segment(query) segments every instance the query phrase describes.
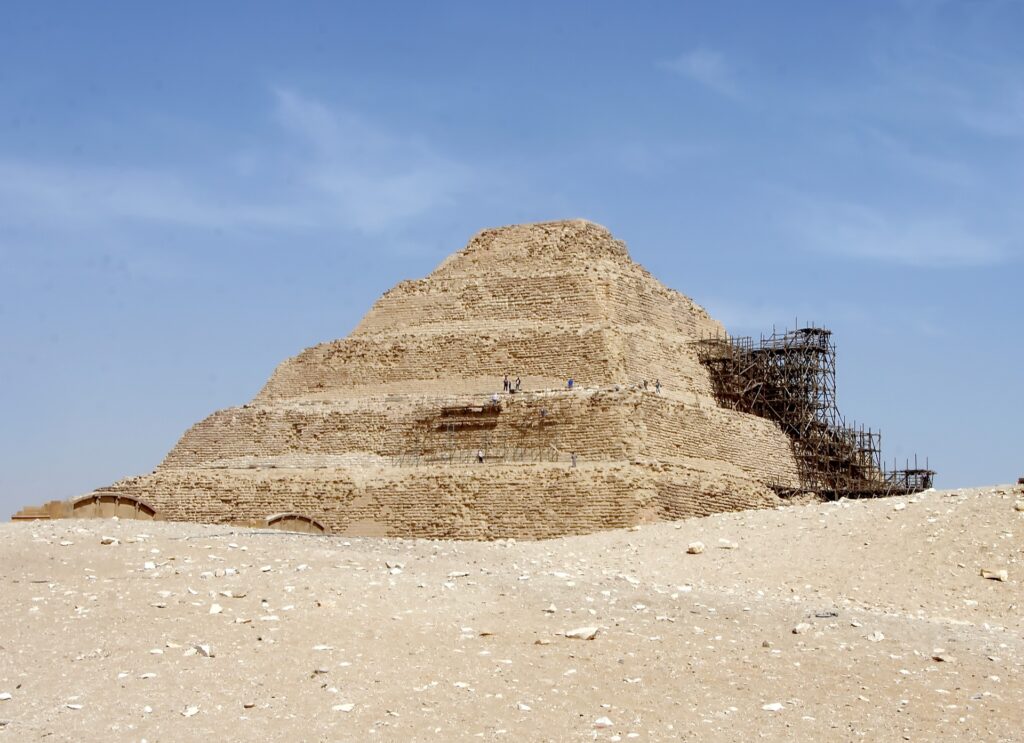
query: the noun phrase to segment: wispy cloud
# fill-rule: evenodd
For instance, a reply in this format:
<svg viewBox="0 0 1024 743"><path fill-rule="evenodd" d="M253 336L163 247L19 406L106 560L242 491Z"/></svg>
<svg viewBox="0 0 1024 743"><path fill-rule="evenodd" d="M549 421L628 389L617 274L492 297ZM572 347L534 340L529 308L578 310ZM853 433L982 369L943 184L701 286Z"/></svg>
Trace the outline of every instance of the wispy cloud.
<svg viewBox="0 0 1024 743"><path fill-rule="evenodd" d="M312 157L297 167L299 176L311 190L326 199L343 222L366 232L382 230L395 223L456 203L458 196L470 188L474 178L469 168L439 153L420 138L413 136L404 137L384 131L351 112L334 110L319 102L306 98L286 89L277 89L275 116L284 129L308 144Z"/></svg>
<svg viewBox="0 0 1024 743"><path fill-rule="evenodd" d="M61 225L69 228L116 223L155 223L204 228L222 228L274 226L296 226L301 223L297 214L285 208L236 200L217 194L200 184L167 171L104 167L68 166L16 160L0 160L0 214L8 224L37 220L45 221L51 227Z"/></svg>
<svg viewBox="0 0 1024 743"><path fill-rule="evenodd" d="M674 59L661 63L662 67L729 98L737 99L741 97L741 90L729 63L721 53L707 48L695 48Z"/></svg>
<svg viewBox="0 0 1024 743"><path fill-rule="evenodd" d="M1024 136L1024 85L1020 81L1024 71L1018 55L1008 55L1000 49L971 43L968 36L958 35L939 39L931 31L918 38L902 28L898 43L891 43L871 54L871 63L876 79L861 95L851 95L842 90L824 95L846 103L846 115L862 116L866 112L916 127L921 125L958 132L967 132L983 138L1014 139Z"/></svg>
<svg viewBox="0 0 1024 743"><path fill-rule="evenodd" d="M1004 261L1008 255L1006 248L976 231L956 216L927 214L918 216L888 213L878 208L859 203L807 200L801 206L791 211L783 223L783 230L804 249L835 256L930 268L942 268L992 265Z"/></svg>
<svg viewBox="0 0 1024 743"><path fill-rule="evenodd" d="M474 181L470 169L443 155L416 136L392 133L351 112L304 97L294 91L275 89L268 117L280 131L257 143L258 155L241 151L225 155L225 163L235 163L234 178L205 178L204 169L170 164L153 168L55 164L0 156L0 220L7 225L29 225L50 230L131 229L153 225L222 230L271 229L278 230L339 229L370 233L398 230L416 218L454 204Z"/></svg>
<svg viewBox="0 0 1024 743"><path fill-rule="evenodd" d="M879 127L868 127L859 132L863 135L862 149L855 157L881 157L883 163L903 173L924 179L926 183L935 182L959 188L977 188L984 185L985 179L979 174L977 166L969 158L959 157L935 148L922 147L918 141L906 136L898 136Z"/></svg>
<svg viewBox="0 0 1024 743"><path fill-rule="evenodd" d="M1024 88L1014 87L1004 92L999 103L961 103L956 115L963 125L979 134L991 137L1006 138L1017 138L1024 137Z"/></svg>

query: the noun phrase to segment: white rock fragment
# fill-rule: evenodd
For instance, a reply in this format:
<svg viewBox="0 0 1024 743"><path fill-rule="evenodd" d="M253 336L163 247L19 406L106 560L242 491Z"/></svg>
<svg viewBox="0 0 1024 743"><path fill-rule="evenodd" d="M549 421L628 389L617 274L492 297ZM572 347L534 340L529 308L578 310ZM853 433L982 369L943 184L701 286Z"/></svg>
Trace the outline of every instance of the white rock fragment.
<svg viewBox="0 0 1024 743"><path fill-rule="evenodd" d="M992 570L983 568L980 572L982 578L1004 582L1008 581L1008 571L1005 569Z"/></svg>
<svg viewBox="0 0 1024 743"><path fill-rule="evenodd" d="M875 630L865 638L872 642L879 642L885 639L885 635L880 631Z"/></svg>
<svg viewBox="0 0 1024 743"><path fill-rule="evenodd" d="M569 639L592 640L596 637L598 631L598 627L581 627L574 629L568 630L564 632L564 636Z"/></svg>
<svg viewBox="0 0 1024 743"><path fill-rule="evenodd" d="M4 692L0 693L0 701L7 701L12 699L13 698L11 693L7 692Z"/></svg>
<svg viewBox="0 0 1024 743"><path fill-rule="evenodd" d="M154 570L156 567L155 563L151 561L146 561L143 566L143 570L146 571Z"/></svg>
<svg viewBox="0 0 1024 743"><path fill-rule="evenodd" d="M199 706L191 705L186 707L182 710L181 715L187 717L191 717L195 715L199 712Z"/></svg>
<svg viewBox="0 0 1024 743"><path fill-rule="evenodd" d="M600 729L609 728L614 724L607 716L603 716L596 719L593 724L595 728Z"/></svg>
<svg viewBox="0 0 1024 743"><path fill-rule="evenodd" d="M526 704L521 702L517 703L517 709L520 711L531 711L532 708Z"/></svg>
<svg viewBox="0 0 1024 743"><path fill-rule="evenodd" d="M336 711L348 713L354 709L355 705L352 703L344 703L342 704L334 705L332 708L333 711Z"/></svg>
<svg viewBox="0 0 1024 743"><path fill-rule="evenodd" d="M213 615L222 613L223 609L220 604L215 603L210 606L209 614Z"/></svg>
<svg viewBox="0 0 1024 743"><path fill-rule="evenodd" d="M210 658L214 657L214 652L209 644L196 644L192 646L195 651L200 655Z"/></svg>
<svg viewBox="0 0 1024 743"><path fill-rule="evenodd" d="M773 712L777 712L784 709L784 705L778 702L762 705L762 710Z"/></svg>
<svg viewBox="0 0 1024 743"><path fill-rule="evenodd" d="M469 572L465 571L452 571L446 576L450 579L455 578L465 577L469 576Z"/></svg>
<svg viewBox="0 0 1024 743"><path fill-rule="evenodd" d="M554 614L557 610L557 609L554 604L550 604L550 605L542 610L545 613Z"/></svg>
<svg viewBox="0 0 1024 743"><path fill-rule="evenodd" d="M119 544L119 540L117 538L110 536L102 536L100 542L101 545L110 545L115 546Z"/></svg>
<svg viewBox="0 0 1024 743"><path fill-rule="evenodd" d="M900 503L896 503L893 508L894 511L901 511L905 509L906 508L906 504L901 502Z"/></svg>
<svg viewBox="0 0 1024 743"><path fill-rule="evenodd" d="M811 629L811 625L805 622L801 622L796 625L792 630L792 634L803 634Z"/></svg>
<svg viewBox="0 0 1024 743"><path fill-rule="evenodd" d="M72 710L80 710L84 707L81 704L69 703L65 705L66 708Z"/></svg>
<svg viewBox="0 0 1024 743"><path fill-rule="evenodd" d="M702 554L705 550L705 545L701 541L696 541L689 544L686 550L687 554Z"/></svg>

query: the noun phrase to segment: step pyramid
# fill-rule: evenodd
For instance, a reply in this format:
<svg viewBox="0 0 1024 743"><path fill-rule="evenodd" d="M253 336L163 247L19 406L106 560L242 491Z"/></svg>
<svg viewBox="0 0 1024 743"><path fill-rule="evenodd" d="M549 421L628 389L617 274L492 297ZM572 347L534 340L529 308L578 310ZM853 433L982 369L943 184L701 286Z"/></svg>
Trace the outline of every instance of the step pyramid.
<svg viewBox="0 0 1024 743"><path fill-rule="evenodd" d="M726 334L723 327L690 299L664 286L630 258L626 246L597 223L573 220L485 229L423 279L402 282L382 296L348 337L316 345L283 362L251 403L217 412L190 428L153 473L130 478L51 508L54 516L136 513L137 517L270 526L336 534L444 538L541 538L779 504L772 486L799 486L792 442L774 422L718 406L708 372L698 359L695 340ZM506 374L514 389L503 388Z"/></svg>

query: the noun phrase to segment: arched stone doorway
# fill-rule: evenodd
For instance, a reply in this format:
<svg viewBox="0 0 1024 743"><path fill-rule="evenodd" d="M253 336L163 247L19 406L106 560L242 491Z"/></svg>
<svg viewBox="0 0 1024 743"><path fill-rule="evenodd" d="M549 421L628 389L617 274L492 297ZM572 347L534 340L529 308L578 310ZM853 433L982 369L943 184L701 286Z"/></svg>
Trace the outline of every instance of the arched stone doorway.
<svg viewBox="0 0 1024 743"><path fill-rule="evenodd" d="M130 496L110 493L91 493L76 499L71 502L70 518L109 518L151 520L156 518L156 510L139 499Z"/></svg>
<svg viewBox="0 0 1024 743"><path fill-rule="evenodd" d="M282 513L271 516L266 519L267 526L270 528L293 532L316 534L326 534L328 530L322 523L308 516L297 513Z"/></svg>

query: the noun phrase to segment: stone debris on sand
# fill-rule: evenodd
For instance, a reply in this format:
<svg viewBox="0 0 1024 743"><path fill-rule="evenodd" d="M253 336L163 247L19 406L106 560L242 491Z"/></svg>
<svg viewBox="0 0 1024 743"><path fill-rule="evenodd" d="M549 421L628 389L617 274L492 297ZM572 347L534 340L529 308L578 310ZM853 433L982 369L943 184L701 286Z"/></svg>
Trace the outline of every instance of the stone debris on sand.
<svg viewBox="0 0 1024 743"><path fill-rule="evenodd" d="M694 541L688 545L686 550L687 554L692 554L694 555L703 553L705 550L705 546L703 542L699 541Z"/></svg>
<svg viewBox="0 0 1024 743"><path fill-rule="evenodd" d="M889 499L812 503L556 539L480 542L292 534L227 526L154 522L145 524L100 520L0 523L0 718L0 739L206 741L212 738L266 740L900 740L1019 741L1024 705L1024 615L1017 581L1022 523L1012 508L1022 489L921 493L897 515ZM697 539L710 547L699 559L682 557L686 546ZM1008 571L1007 581L981 578L980 569ZM119 540L118 546L100 544L105 535ZM743 549L717 549L726 539ZM141 573L144 560L160 567ZM401 562L404 574L387 572Z"/></svg>

